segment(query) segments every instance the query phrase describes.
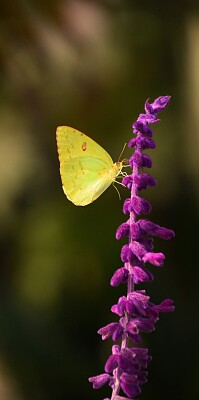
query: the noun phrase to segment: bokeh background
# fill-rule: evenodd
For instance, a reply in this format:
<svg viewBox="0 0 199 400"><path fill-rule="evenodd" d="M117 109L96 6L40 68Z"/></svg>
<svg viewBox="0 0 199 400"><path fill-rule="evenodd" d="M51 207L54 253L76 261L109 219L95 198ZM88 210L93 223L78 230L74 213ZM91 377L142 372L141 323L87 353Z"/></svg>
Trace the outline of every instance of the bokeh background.
<svg viewBox="0 0 199 400"><path fill-rule="evenodd" d="M0 400L59 400L102 399L110 394L108 387L94 392L87 380L89 376L101 373L111 348L111 341L103 342L96 332L98 328L113 320L109 307L124 293L125 287L114 289L108 285L115 268L121 266L120 251L122 243L115 240L115 229L125 219L122 213L122 204L112 186L94 203L87 207L76 207L65 198L61 186L55 136L56 126L66 124L85 132L107 149L116 161L124 143L132 137L131 125L143 108L146 99L169 94L173 97L169 107L161 115L162 122L154 128L157 148L153 153L153 175L158 181L158 186L144 194L153 204L152 220L176 231L176 238L170 242L156 241L156 249L167 253L165 268L154 270L155 281L144 286L155 303L167 297L174 298L176 305L176 313L162 315L154 333L143 337L143 345L149 347L153 360L149 366L149 383L144 386L140 399L152 400L157 399L195 400L199 399L198 380L199 373L198 348L198 258L196 254L198 245L199 161L199 0L156 1L140 0L69 1L59 0L1 0L0 27L0 253ZM128 195L126 188L119 188L123 201ZM127 148L125 157L131 155Z"/></svg>

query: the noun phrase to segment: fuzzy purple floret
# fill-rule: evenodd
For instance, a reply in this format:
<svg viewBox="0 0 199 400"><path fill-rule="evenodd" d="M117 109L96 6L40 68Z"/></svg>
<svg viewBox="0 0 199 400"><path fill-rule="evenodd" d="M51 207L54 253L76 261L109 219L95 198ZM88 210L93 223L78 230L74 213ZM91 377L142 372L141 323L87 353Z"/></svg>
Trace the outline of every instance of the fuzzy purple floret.
<svg viewBox="0 0 199 400"><path fill-rule="evenodd" d="M156 185L156 180L147 173L143 172L143 168L152 168L152 158L142 152L147 149L155 149L156 145L152 138L153 132L149 125L159 121L157 114L166 108L171 96L161 96L151 103L147 100L145 104L145 114L140 114L137 120L132 127L136 137L130 140L129 147L135 149L128 162L132 168L132 173L124 177L122 182L131 192L131 196L124 201L123 213L129 215L128 220L120 225L116 232L116 239L128 238L128 243L123 246L121 252L121 259L123 266L115 271L110 282L113 287L127 283L127 295L120 297L117 303L111 307L111 311L119 316L119 322L113 322L105 326L98 331L104 341L111 337L115 341L121 340L121 345L113 345L111 355L105 363L105 373L88 379L95 390L107 383L111 387L112 391L111 397L103 400L134 400L141 392L141 385L147 382L147 365L151 358L148 354L148 349L137 347L132 347L140 342L142 332L151 332L155 330L155 326L161 312L174 312L174 305L172 299L165 299L158 305L153 304L144 290L136 290L134 285L153 280L153 275L146 267L146 263L160 267L164 265L165 254L154 252L153 237L159 237L166 240L173 238L175 234L172 230L162 227L143 217L137 218L150 213L152 206L147 200L139 196L140 191ZM123 394L119 395L122 389Z"/></svg>

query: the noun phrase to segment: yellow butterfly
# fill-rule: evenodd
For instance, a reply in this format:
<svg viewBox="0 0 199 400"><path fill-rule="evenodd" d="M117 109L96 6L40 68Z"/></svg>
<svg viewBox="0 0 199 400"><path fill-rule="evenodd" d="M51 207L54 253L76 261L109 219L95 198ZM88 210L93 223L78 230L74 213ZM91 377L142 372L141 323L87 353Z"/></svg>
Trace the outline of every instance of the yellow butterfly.
<svg viewBox="0 0 199 400"><path fill-rule="evenodd" d="M117 176L121 173L123 166L123 161L114 163L109 154L104 149L88 136L73 128L65 126L61 126L57 128L56 135L60 166L60 171L63 189L64 192L68 199L76 205L83 206L90 204L100 196L115 180Z"/></svg>

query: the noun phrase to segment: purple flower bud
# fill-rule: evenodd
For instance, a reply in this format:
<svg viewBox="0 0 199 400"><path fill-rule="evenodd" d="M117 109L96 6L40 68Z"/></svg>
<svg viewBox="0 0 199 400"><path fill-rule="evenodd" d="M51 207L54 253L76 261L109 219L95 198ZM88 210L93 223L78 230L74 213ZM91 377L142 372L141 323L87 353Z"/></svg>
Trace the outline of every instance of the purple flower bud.
<svg viewBox="0 0 199 400"><path fill-rule="evenodd" d="M145 291L133 291L135 292L131 292L128 296L128 299L126 303L126 309L129 314L133 315L137 315L146 316L146 311L148 307L148 304L150 297L145 294Z"/></svg>
<svg viewBox="0 0 199 400"><path fill-rule="evenodd" d="M135 356L128 348L121 350L121 353L118 358L118 364L120 369L124 372L132 373L136 373L139 369L139 367L135 362Z"/></svg>
<svg viewBox="0 0 199 400"><path fill-rule="evenodd" d="M144 256L147 252L147 250L145 246L139 242L137 241L132 241L130 244L130 248L132 252L138 259L138 260L142 261L142 260Z"/></svg>
<svg viewBox="0 0 199 400"><path fill-rule="evenodd" d="M151 204L145 199L138 196L134 196L132 199L131 204L131 206L133 210L137 215L144 214L149 214L152 208Z"/></svg>
<svg viewBox="0 0 199 400"><path fill-rule="evenodd" d="M143 149L141 150L150 149L154 149L156 148L156 144L155 143L152 139L147 137L142 136L140 137L136 140L137 145Z"/></svg>
<svg viewBox="0 0 199 400"><path fill-rule="evenodd" d="M140 348L136 347L138 348L133 348L130 350L134 353L136 362L139 367L139 369L143 368L147 368L147 364L149 360L150 361L152 357L148 355L148 349L144 348Z"/></svg>
<svg viewBox="0 0 199 400"><path fill-rule="evenodd" d="M140 134L150 137L154 136L153 135L152 129L150 128L144 123L138 120L132 125L134 134L142 133Z"/></svg>
<svg viewBox="0 0 199 400"><path fill-rule="evenodd" d="M152 265L159 266L163 266L165 258L165 255L162 253L153 253L149 252L144 255L143 260L145 263L148 262L152 264Z"/></svg>
<svg viewBox="0 0 199 400"><path fill-rule="evenodd" d="M104 367L106 373L112 373L115 368L117 368L118 362L118 356L116 355L111 355L108 359L105 365L105 369Z"/></svg>
<svg viewBox="0 0 199 400"><path fill-rule="evenodd" d="M133 175L129 175L125 176L122 180L122 184L128 188L129 189L131 189L133 181L132 176Z"/></svg>
<svg viewBox="0 0 199 400"><path fill-rule="evenodd" d="M170 100L171 96L160 96L160 97L156 99L153 103L150 104L148 101L148 99L145 104L145 111L148 113L158 113L162 111L168 104Z"/></svg>
<svg viewBox="0 0 199 400"><path fill-rule="evenodd" d="M127 300L125 296L123 296L119 298L118 303L112 306L111 309L112 312L120 316L120 317L124 316L124 311L125 313L126 309Z"/></svg>
<svg viewBox="0 0 199 400"><path fill-rule="evenodd" d="M141 390L139 385L138 380L136 375L128 375L130 374L123 372L120 378L120 382L122 390L123 390L126 395L133 399L141 393Z"/></svg>
<svg viewBox="0 0 199 400"><path fill-rule="evenodd" d="M155 321L153 319L138 317L140 318L136 318L132 319L132 325L133 323L137 326L138 332L139 334L139 331L146 332L151 332L155 330L155 326L154 325ZM131 321L130 319L130 321L129 324Z"/></svg>
<svg viewBox="0 0 199 400"><path fill-rule="evenodd" d="M136 323L132 318L126 325L126 330L127 332L132 334L135 335L139 334L139 329Z"/></svg>
<svg viewBox="0 0 199 400"><path fill-rule="evenodd" d="M135 284L140 284L140 283L153 281L153 274L146 269L147 268L141 267L143 268L136 266L132 268L132 270L133 280Z"/></svg>
<svg viewBox="0 0 199 400"><path fill-rule="evenodd" d="M113 345L112 348L112 354L113 354L116 355L114 354L119 355L120 354L120 350L121 350L119 345Z"/></svg>
<svg viewBox="0 0 199 400"><path fill-rule="evenodd" d="M147 251L148 252L152 252L154 247L153 242L153 238L147 237L146 237L142 239L141 238L140 243L144 245Z"/></svg>
<svg viewBox="0 0 199 400"><path fill-rule="evenodd" d="M134 138L130 140L128 144L129 149L130 148L134 148L136 145L136 139Z"/></svg>
<svg viewBox="0 0 199 400"><path fill-rule="evenodd" d="M127 282L129 273L128 269L124 267L121 268L116 270L113 276L112 277L110 282L111 286L116 287Z"/></svg>
<svg viewBox="0 0 199 400"><path fill-rule="evenodd" d="M129 236L130 227L128 223L124 223L122 224L117 228L116 235L116 239L118 240L125 237L125 236Z"/></svg>
<svg viewBox="0 0 199 400"><path fill-rule="evenodd" d="M159 120L156 115L147 113L148 114L140 114L138 118L138 121L142 122L144 124L152 124L158 122L159 122Z"/></svg>
<svg viewBox="0 0 199 400"><path fill-rule="evenodd" d="M171 312L175 310L175 308L173 300L169 299L164 299L166 300L162 301L160 305L155 306L155 308L158 313L161 312Z"/></svg>
<svg viewBox="0 0 199 400"><path fill-rule="evenodd" d="M139 175L137 175L135 176L134 181L137 186L137 190L140 191L144 189L147 189L147 187L152 186L150 187L156 186L156 180L148 174L147 173L143 173Z"/></svg>
<svg viewBox="0 0 199 400"><path fill-rule="evenodd" d="M133 169L133 166L136 166L142 168L146 167L147 168L151 168L152 166L152 162L151 157L146 154L143 154L138 151L135 151L132 157L130 157L129 162L130 165Z"/></svg>
<svg viewBox="0 0 199 400"><path fill-rule="evenodd" d="M140 221L133 223L130 228L131 236L132 239L134 240L138 240L142 238L145 233L141 228L139 222Z"/></svg>
<svg viewBox="0 0 199 400"><path fill-rule="evenodd" d="M118 323L114 322L116 323L111 323L107 325L106 326L99 329L98 332L101 336L102 334L102 340L106 340L108 338L112 336L112 338L115 342L116 341L121 338L123 331L123 330L122 326Z"/></svg>
<svg viewBox="0 0 199 400"><path fill-rule="evenodd" d="M131 204L131 200L132 199L128 198L124 201L123 208L123 213L126 214L130 212L129 207L130 209Z"/></svg>
<svg viewBox="0 0 199 400"><path fill-rule="evenodd" d="M131 261L132 252L130 247L128 246L130 245L125 245L122 247L121 254L121 260L125 263L129 261Z"/></svg>
<svg viewBox="0 0 199 400"><path fill-rule="evenodd" d="M97 389L101 387L105 384L109 382L110 378L111 377L107 374L102 374L97 376L91 377L87 380L93 384L93 389Z"/></svg>
<svg viewBox="0 0 199 400"><path fill-rule="evenodd" d="M168 240L174 237L175 235L174 231L171 230L160 226L148 220L142 219L140 221L139 219L139 224L142 230L147 234L151 234L151 235L160 237L160 238Z"/></svg>

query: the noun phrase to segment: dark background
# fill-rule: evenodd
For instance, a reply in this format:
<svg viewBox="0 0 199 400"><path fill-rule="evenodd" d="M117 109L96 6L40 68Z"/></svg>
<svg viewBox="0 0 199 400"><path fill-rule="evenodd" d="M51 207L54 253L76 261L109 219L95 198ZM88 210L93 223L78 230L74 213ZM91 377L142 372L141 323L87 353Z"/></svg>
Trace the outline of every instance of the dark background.
<svg viewBox="0 0 199 400"><path fill-rule="evenodd" d="M164 269L152 268L156 281L143 285L157 304L167 297L173 298L176 305L175 313L162 315L154 333L143 337L143 346L148 346L153 359L149 366L149 383L143 387L142 400L199 399L198 380L199 373L198 348L198 258L196 254L198 243L199 162L198 158L199 138L199 4L197 0L160 1L136 0L72 1L50 0L46 1L14 0L1 0L0 23L0 215L0 400L81 400L102 399L110 395L110 388L93 391L87 380L89 376L101 373L111 349L111 341L103 342L95 331L115 319L109 309L125 291L125 287L114 289L108 285L115 268L121 267L120 252L122 244L115 240L116 227L126 219L122 213L122 205L115 190L111 187L95 202L87 207L76 207L65 198L61 186L55 136L56 126L61 125L73 126L86 133L100 143L116 161L124 143L132 137L131 125L143 108L146 99L170 94L172 98L169 108L160 115L161 121L154 129L157 148L153 153L153 174L159 185L143 194L153 205L151 220L176 231L176 238L169 242L156 240L156 251L164 251L167 257ZM119 188L123 200L129 195L127 190ZM126 149L125 158L132 153Z"/></svg>

